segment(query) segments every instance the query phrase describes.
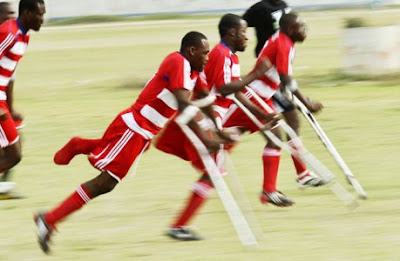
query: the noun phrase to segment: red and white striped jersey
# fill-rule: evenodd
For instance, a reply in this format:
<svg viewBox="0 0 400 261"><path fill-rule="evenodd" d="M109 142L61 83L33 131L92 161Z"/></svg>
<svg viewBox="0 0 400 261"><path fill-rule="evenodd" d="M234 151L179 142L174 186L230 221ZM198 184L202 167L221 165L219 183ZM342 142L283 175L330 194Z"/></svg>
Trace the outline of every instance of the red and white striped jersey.
<svg viewBox="0 0 400 261"><path fill-rule="evenodd" d="M170 118L175 114L178 109L178 104L172 91L179 89L184 89L191 91L195 88L205 89L207 86L202 77L199 77L199 72L192 71L189 61L183 57L180 53L176 52L167 56L161 64L157 72L146 85L136 101L129 110L133 113L126 114L122 116L126 124L131 128L146 138L150 139L162 129Z"/></svg>
<svg viewBox="0 0 400 261"><path fill-rule="evenodd" d="M225 115L229 107L232 103L232 99L228 98L231 96L223 97L217 93L218 86L219 87L229 83L232 81L240 79L240 68L238 56L232 52L229 48L224 42L219 42L211 51L209 55L209 59L206 65L204 70L209 88L211 91L216 93L217 98L215 102L214 109L217 112L221 118Z"/></svg>
<svg viewBox="0 0 400 261"><path fill-rule="evenodd" d="M15 70L19 60L21 59L24 54L29 41L29 33L24 31L25 30L21 27L18 19L10 19L0 25L0 101L7 101L6 93L6 89L9 82Z"/></svg>
<svg viewBox="0 0 400 261"><path fill-rule="evenodd" d="M261 96L267 99L271 98L275 92L278 88L280 83L280 74L287 75L292 75L293 73L292 64L294 60L295 55L295 51L294 44L290 38L287 35L280 31L278 31L272 36L271 36L265 44L258 57L257 64L260 62L262 57L266 57L270 60L272 64L272 68L266 72L263 76L252 82L249 86Z"/></svg>

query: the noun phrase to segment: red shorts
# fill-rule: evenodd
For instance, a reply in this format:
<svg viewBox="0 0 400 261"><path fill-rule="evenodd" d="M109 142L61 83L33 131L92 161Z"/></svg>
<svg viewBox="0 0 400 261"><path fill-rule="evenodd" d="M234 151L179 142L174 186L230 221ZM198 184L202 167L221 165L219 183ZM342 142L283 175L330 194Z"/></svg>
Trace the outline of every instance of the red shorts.
<svg viewBox="0 0 400 261"><path fill-rule="evenodd" d="M88 157L90 163L96 168L102 171L107 171L108 173L119 181L124 178L137 157L143 152L148 149L150 141L130 129L121 118L122 113L120 113L109 126L98 145L90 154Z"/></svg>
<svg viewBox="0 0 400 261"><path fill-rule="evenodd" d="M19 136L13 119L9 111L7 106L2 103L0 103L0 110L3 110L5 113L4 117L5 119L4 120L0 120L0 147L3 148L10 146L14 144L19 140Z"/></svg>
<svg viewBox="0 0 400 261"><path fill-rule="evenodd" d="M234 104L232 104L229 109L223 120L223 126L224 128L233 127L242 127L249 131L253 133L259 130L259 129L247 115L239 108ZM275 109L272 102L272 99L262 99L272 108L275 112ZM264 111L265 111L259 103L252 97L249 99L256 105ZM259 121L263 122L263 119Z"/></svg>
<svg viewBox="0 0 400 261"><path fill-rule="evenodd" d="M157 149L170 154L177 156L186 161L190 161L193 166L204 173L205 169L201 159L197 151L178 125L175 121L171 120L163 129L155 140L154 145Z"/></svg>

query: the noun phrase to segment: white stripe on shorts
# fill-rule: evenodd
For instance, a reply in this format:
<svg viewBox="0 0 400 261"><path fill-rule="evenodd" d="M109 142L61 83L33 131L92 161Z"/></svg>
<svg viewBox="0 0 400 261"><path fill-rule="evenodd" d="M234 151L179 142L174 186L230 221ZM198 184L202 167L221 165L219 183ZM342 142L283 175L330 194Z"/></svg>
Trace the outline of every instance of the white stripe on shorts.
<svg viewBox="0 0 400 261"><path fill-rule="evenodd" d="M116 144L110 151L106 157L98 161L95 165L96 168L102 169L107 165L113 160L114 160L117 155L121 152L124 147L129 141L134 134L130 129L127 129L120 139Z"/></svg>
<svg viewBox="0 0 400 261"><path fill-rule="evenodd" d="M0 146L3 148L7 147L9 144L7 137L1 125L0 126Z"/></svg>

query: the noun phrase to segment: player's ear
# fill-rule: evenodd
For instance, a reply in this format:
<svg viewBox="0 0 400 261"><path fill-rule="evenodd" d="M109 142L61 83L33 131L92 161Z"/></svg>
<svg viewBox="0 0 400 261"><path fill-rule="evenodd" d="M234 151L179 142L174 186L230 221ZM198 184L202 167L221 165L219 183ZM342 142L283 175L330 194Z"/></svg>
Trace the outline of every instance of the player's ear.
<svg viewBox="0 0 400 261"><path fill-rule="evenodd" d="M194 46L190 46L189 48L189 52L190 56L195 56L195 52L196 48Z"/></svg>
<svg viewBox="0 0 400 261"><path fill-rule="evenodd" d="M228 35L230 36L234 36L238 33L236 33L236 29L234 28L230 28L228 31Z"/></svg>

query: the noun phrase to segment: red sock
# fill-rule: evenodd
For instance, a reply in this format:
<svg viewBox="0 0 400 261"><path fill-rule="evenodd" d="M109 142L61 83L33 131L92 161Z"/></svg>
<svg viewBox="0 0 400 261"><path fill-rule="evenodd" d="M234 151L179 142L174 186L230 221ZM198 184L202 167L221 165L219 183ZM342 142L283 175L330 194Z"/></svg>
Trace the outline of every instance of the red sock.
<svg viewBox="0 0 400 261"><path fill-rule="evenodd" d="M279 149L272 148L268 147L265 147L263 153L263 165L264 173L263 190L268 193L270 193L276 191L276 185L279 166L279 164L281 153Z"/></svg>
<svg viewBox="0 0 400 261"><path fill-rule="evenodd" d="M208 197L209 194L212 188L211 182L207 181L199 181L194 184L192 191L193 191L191 196L182 212L178 217L176 221L172 226L173 227L181 227L187 225L191 218L196 214L199 209L203 204Z"/></svg>
<svg viewBox="0 0 400 261"><path fill-rule="evenodd" d="M79 209L85 204L91 200L91 196L87 193L86 189L81 184L73 194L72 194L66 199L57 207L50 211L46 213L45 217L46 221L50 226L55 227L55 224L61 221L66 217L72 213Z"/></svg>
<svg viewBox="0 0 400 261"><path fill-rule="evenodd" d="M304 172L308 172L307 167L303 161L301 161L292 155L292 159L295 166L297 175L300 175L306 173Z"/></svg>
<svg viewBox="0 0 400 261"><path fill-rule="evenodd" d="M59 165L67 165L71 161L73 157L79 154L88 154L97 146L100 141L100 139L83 139L79 137L74 137L62 148L55 154L54 158L54 162Z"/></svg>
<svg viewBox="0 0 400 261"><path fill-rule="evenodd" d="M307 172L308 172L306 164L304 162L297 158L292 155L292 159L295 166L296 172L298 176L303 175ZM289 141L289 145L293 148L297 150L297 148L301 148L302 145L301 140L300 138Z"/></svg>

